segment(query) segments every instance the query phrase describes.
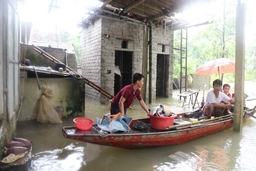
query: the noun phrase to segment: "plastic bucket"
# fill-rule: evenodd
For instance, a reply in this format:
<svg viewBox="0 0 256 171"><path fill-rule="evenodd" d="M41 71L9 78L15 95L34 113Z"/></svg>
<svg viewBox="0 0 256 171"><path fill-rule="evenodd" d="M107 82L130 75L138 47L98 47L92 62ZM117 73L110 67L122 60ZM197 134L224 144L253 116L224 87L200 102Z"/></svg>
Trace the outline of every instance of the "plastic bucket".
<svg viewBox="0 0 256 171"><path fill-rule="evenodd" d="M77 129L84 130L89 130L92 126L94 122L94 121L88 118L82 117L76 117L78 118L74 118L73 121L74 122Z"/></svg>
<svg viewBox="0 0 256 171"><path fill-rule="evenodd" d="M169 117L164 117L156 116L149 114L148 115L150 118L150 124L152 128L159 130L165 130L168 128L166 127L172 126L174 122L174 118L178 117L176 116L178 115L174 114L173 115Z"/></svg>

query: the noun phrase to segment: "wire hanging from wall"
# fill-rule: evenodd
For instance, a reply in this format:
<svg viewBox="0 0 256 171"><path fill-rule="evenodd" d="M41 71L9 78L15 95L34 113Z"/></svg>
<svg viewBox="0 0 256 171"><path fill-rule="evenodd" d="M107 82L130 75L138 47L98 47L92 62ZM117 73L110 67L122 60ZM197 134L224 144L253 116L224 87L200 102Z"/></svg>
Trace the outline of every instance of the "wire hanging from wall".
<svg viewBox="0 0 256 171"><path fill-rule="evenodd" d="M121 28L122 30L121 29L122 35L122 42L124 38L123 27L123 20L122 22Z"/></svg>

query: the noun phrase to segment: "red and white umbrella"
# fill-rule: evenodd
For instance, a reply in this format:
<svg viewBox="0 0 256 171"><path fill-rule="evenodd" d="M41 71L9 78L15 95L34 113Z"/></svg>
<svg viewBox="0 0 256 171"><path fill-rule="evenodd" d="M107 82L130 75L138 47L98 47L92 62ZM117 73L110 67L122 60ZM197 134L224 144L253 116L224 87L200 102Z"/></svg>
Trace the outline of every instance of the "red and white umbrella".
<svg viewBox="0 0 256 171"><path fill-rule="evenodd" d="M220 74L227 73L234 73L235 71L235 62L232 61L232 60L225 58L218 58L220 59L215 59L207 62L202 65L203 66L198 67L196 71L196 75L205 76L209 76L217 74L220 76Z"/></svg>

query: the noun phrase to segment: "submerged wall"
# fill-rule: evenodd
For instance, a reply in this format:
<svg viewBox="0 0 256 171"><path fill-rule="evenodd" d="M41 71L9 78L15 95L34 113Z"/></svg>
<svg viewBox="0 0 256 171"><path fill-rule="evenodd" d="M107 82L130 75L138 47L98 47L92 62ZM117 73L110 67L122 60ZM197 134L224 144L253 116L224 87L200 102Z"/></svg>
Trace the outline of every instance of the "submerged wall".
<svg viewBox="0 0 256 171"><path fill-rule="evenodd" d="M55 109L60 115L67 116L84 116L84 105L85 107L84 98L84 80L79 80L72 78L62 79L64 78L40 78L40 83L41 87L46 86L53 90L54 97L50 100L52 104ZM22 105L22 109L20 114L17 119L20 121L31 120L35 107L37 101L41 95L41 90L39 90L37 83L36 78L21 78L21 97L23 98Z"/></svg>
<svg viewBox="0 0 256 171"><path fill-rule="evenodd" d="M78 116L84 116L84 98L84 81L76 79L72 77L61 77L50 72L47 74L42 74L45 72L41 71L38 75L39 75L39 81L40 86L47 86L53 90L54 97L50 100L53 106L57 112L61 115L65 116L69 115ZM38 87L37 80L35 76L28 76L27 71L21 69L21 90L22 108L21 112L18 116L18 121L31 120L37 100L41 97L41 91ZM55 68L55 63L51 61L37 52L32 45L21 44L20 52L21 54L21 60L29 59L32 66L41 66ZM40 48L71 68L76 71L77 67L76 56L72 53L66 53L65 49L58 48L44 47L40 47Z"/></svg>

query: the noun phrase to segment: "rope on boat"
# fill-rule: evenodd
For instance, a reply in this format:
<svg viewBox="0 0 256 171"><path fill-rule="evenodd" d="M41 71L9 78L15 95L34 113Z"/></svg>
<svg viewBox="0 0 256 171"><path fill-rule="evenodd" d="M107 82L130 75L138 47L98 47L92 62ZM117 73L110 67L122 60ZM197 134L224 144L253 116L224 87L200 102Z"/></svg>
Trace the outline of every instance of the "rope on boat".
<svg viewBox="0 0 256 171"><path fill-rule="evenodd" d="M108 133L102 130L98 131L98 134L102 137L107 137L108 135Z"/></svg>

